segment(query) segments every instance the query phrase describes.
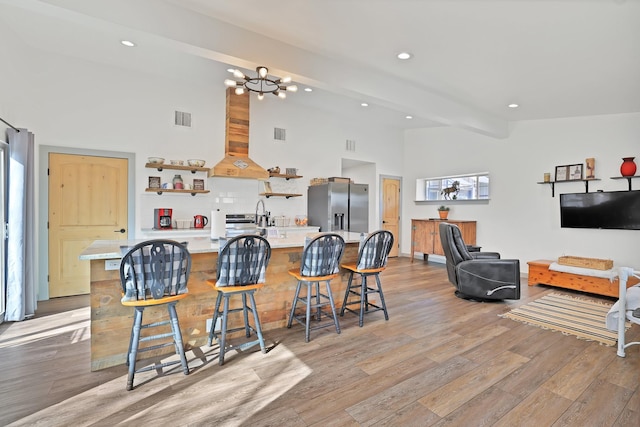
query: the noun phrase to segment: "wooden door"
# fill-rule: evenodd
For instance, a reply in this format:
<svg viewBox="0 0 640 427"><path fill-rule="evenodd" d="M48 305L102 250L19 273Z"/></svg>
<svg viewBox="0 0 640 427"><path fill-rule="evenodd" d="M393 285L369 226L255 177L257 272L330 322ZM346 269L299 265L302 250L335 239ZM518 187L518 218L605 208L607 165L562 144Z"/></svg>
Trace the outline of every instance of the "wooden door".
<svg viewBox="0 0 640 427"><path fill-rule="evenodd" d="M81 252L95 240L127 239L128 159L91 156L50 153L49 160L49 297L57 297L82 294L88 294L90 290L90 262L78 260Z"/></svg>
<svg viewBox="0 0 640 427"><path fill-rule="evenodd" d="M382 228L392 233L394 237L394 246L391 250L389 256L392 257L397 257L399 253L399 239L400 215L399 215L401 199L400 198L400 180L392 178L382 178Z"/></svg>

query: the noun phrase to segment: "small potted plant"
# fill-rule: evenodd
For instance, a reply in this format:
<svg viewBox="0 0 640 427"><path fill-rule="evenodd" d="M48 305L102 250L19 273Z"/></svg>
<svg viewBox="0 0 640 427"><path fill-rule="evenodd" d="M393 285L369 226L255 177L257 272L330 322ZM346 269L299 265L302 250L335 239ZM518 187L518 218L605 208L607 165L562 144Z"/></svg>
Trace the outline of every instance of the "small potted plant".
<svg viewBox="0 0 640 427"><path fill-rule="evenodd" d="M438 211L439 213L440 219L446 220L447 219L450 208L444 205L442 205L438 207Z"/></svg>

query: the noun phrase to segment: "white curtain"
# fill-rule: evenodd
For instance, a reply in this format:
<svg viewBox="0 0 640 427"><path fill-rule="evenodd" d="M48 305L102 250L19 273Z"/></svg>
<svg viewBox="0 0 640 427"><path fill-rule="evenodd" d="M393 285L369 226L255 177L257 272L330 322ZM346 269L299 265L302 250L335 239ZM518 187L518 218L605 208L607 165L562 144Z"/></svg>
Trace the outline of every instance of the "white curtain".
<svg viewBox="0 0 640 427"><path fill-rule="evenodd" d="M34 135L26 129L15 130L7 129L10 157L9 161L8 198L8 225L7 264L7 299L5 321L19 321L32 316L35 312L37 304L37 297L35 277L35 253L34 188Z"/></svg>

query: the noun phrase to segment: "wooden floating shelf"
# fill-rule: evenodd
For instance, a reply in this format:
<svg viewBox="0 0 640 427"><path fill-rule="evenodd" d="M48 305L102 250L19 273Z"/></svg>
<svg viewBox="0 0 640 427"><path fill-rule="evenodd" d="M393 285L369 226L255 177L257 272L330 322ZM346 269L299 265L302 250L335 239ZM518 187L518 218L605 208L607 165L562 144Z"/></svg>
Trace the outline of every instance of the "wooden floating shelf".
<svg viewBox="0 0 640 427"><path fill-rule="evenodd" d="M160 195L166 192L167 193L185 193L192 194L190 195L194 196L197 194L202 194L211 192L208 190L204 190L182 189L167 189L159 188L161 189L151 188L146 188L145 191L148 192L154 192Z"/></svg>
<svg viewBox="0 0 640 427"><path fill-rule="evenodd" d="M258 195L263 196L267 197L265 198L274 197L284 197L288 199L288 198L293 197L299 197L303 195L301 194L279 193L261 193Z"/></svg>
<svg viewBox="0 0 640 427"><path fill-rule="evenodd" d="M292 179L296 179L303 178L303 176L295 175L289 175L285 174L275 173L270 172L270 177L280 178L284 178L287 180Z"/></svg>
<svg viewBox="0 0 640 427"><path fill-rule="evenodd" d="M208 172L210 168L204 167L178 165L162 164L152 163L146 163L145 166L147 168L158 169L156 170L161 171L164 169L170 170L174 170L191 171L191 173L195 173L199 171L202 172Z"/></svg>

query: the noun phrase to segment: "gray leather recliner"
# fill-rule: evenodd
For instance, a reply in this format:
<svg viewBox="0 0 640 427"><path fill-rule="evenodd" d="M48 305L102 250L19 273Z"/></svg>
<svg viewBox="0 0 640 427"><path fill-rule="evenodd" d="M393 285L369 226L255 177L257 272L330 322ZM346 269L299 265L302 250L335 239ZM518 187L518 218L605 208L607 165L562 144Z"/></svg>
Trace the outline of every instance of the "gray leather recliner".
<svg viewBox="0 0 640 427"><path fill-rule="evenodd" d="M469 252L463 240L460 229L455 225L443 222L439 226L439 232L442 246L445 254L447 271L449 280L456 288L456 296L464 299L483 300L520 299L520 276L519 259L500 259L500 254L495 252Z"/></svg>

